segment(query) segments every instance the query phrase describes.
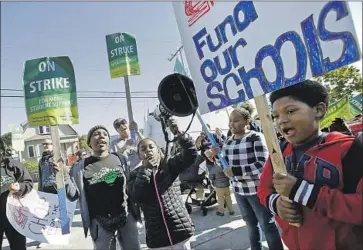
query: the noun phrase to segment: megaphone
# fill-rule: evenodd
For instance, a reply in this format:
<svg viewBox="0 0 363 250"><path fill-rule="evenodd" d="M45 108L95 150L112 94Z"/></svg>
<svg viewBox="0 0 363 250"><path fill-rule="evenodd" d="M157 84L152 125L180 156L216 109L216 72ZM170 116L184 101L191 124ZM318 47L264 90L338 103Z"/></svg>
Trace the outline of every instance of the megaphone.
<svg viewBox="0 0 363 250"><path fill-rule="evenodd" d="M177 73L173 73L163 78L159 85L158 90L158 98L160 103L159 108L160 114L165 118L169 118L170 116L185 117L195 113L198 107L198 103L193 82L190 78L181 74Z"/></svg>

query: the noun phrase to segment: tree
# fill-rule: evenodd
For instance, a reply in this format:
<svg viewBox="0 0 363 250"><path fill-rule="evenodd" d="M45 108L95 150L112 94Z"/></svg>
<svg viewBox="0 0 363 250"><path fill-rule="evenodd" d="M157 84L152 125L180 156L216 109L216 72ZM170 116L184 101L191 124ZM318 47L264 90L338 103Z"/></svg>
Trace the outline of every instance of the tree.
<svg viewBox="0 0 363 250"><path fill-rule="evenodd" d="M329 103L333 103L341 99L346 96L352 96L356 92L361 92L362 84L362 77L359 69L354 66L346 66L333 71L331 71L321 76L313 78L317 81L324 85L327 89L329 93Z"/></svg>
<svg viewBox="0 0 363 250"><path fill-rule="evenodd" d="M87 135L81 135L79 138L79 144L80 150L90 150L89 146L87 144Z"/></svg>
<svg viewBox="0 0 363 250"><path fill-rule="evenodd" d="M1 137L4 142L7 146L7 147L11 147L12 145L12 133L10 132L6 132L8 133L3 134Z"/></svg>

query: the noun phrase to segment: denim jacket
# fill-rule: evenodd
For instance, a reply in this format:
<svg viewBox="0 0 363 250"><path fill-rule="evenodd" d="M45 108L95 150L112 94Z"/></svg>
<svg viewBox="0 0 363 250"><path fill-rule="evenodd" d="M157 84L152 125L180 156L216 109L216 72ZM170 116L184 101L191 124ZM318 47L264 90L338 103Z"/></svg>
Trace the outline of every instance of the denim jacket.
<svg viewBox="0 0 363 250"><path fill-rule="evenodd" d="M67 191L67 197L70 201L74 201L78 199L80 207L80 211L84 230L85 236L86 238L90 227L91 220L90 219L87 200L85 194L83 178L84 164L84 160L81 160L72 167L70 171L70 179L71 183L67 183L66 187ZM128 204L129 210L133 215L137 221L141 221L141 215L140 210L135 203L131 202L131 198L130 196Z"/></svg>

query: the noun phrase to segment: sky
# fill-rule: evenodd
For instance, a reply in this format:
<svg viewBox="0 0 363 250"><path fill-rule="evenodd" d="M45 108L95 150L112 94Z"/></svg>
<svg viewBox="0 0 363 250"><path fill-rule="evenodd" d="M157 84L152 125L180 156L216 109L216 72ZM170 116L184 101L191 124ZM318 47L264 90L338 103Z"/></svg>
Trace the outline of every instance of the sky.
<svg viewBox="0 0 363 250"><path fill-rule="evenodd" d="M132 96L142 96L157 97L156 92L159 82L174 69L174 60L170 62L168 58L181 45L181 41L173 11L172 3L164 2L14 2L1 2L1 88L22 89L23 67L26 60L48 56L57 56L68 55L72 60L76 76L77 91L105 91L110 92L125 91L122 77L114 80L110 77L106 47L105 35L118 32L127 32L136 36L138 46L141 75L129 77L131 92L145 91L149 93L136 93ZM79 124L73 126L79 134L86 134L91 127L98 124L103 124L113 133L112 123L116 117L128 118L127 113L126 98L120 99L78 99L78 103L80 119ZM8 132L8 124L19 124L27 120L23 98L7 98L1 97L1 134ZM132 104L134 119L142 128L145 115L149 107L150 113L158 103L158 99L133 99ZM362 47L362 2L350 2L350 6L360 45ZM210 114L204 115L206 122L210 123L213 128L218 127L227 128L227 116L224 111L217 114ZM79 92L78 96L126 96L123 94L111 94L83 93ZM181 128L188 126L190 118L179 119ZM22 92L1 91L1 95L22 95ZM200 124L196 120L191 127L191 131L200 130ZM362 60L354 65L362 69Z"/></svg>

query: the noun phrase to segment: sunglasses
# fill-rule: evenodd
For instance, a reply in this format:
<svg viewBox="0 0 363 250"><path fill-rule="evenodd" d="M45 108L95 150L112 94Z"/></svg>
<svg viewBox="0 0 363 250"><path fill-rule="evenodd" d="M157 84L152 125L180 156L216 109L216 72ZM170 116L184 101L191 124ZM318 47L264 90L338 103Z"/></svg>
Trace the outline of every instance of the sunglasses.
<svg viewBox="0 0 363 250"><path fill-rule="evenodd" d="M52 143L43 143L43 146L50 145L52 145Z"/></svg>
<svg viewBox="0 0 363 250"><path fill-rule="evenodd" d="M114 127L116 130L121 126L123 125L124 126L128 124L126 120L124 119L117 119L114 123Z"/></svg>

